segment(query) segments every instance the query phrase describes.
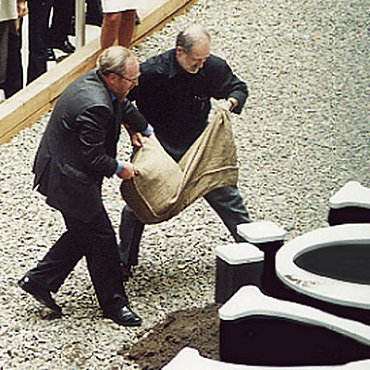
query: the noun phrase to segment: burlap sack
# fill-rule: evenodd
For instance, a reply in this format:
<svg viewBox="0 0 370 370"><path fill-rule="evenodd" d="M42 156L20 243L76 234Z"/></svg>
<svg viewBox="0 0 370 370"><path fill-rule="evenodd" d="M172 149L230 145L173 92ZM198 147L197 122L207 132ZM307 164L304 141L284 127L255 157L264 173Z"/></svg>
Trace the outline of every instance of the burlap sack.
<svg viewBox="0 0 370 370"><path fill-rule="evenodd" d="M195 141L177 164L165 151L156 139L150 137L136 154L132 162L139 172L135 178L122 182L120 190L123 198L141 221L147 224L157 223L169 219L177 214L197 199L214 189L228 185L233 185L237 183L238 173L236 151L229 116L225 113L217 113L200 137Z"/></svg>

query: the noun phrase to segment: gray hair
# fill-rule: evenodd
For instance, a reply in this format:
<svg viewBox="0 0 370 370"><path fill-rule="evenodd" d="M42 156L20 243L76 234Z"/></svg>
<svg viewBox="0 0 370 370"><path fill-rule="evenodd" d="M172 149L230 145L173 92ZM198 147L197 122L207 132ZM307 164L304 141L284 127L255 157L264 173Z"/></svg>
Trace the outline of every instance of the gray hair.
<svg viewBox="0 0 370 370"><path fill-rule="evenodd" d="M176 47L182 47L185 53L189 53L193 47L198 41L205 40L212 41L209 33L203 26L199 25L193 25L188 27L182 31L177 35L176 42Z"/></svg>
<svg viewBox="0 0 370 370"><path fill-rule="evenodd" d="M96 63L97 68L102 74L106 75L112 73L124 74L126 69L126 61L134 56L130 50L121 46L111 46L103 51L99 56Z"/></svg>

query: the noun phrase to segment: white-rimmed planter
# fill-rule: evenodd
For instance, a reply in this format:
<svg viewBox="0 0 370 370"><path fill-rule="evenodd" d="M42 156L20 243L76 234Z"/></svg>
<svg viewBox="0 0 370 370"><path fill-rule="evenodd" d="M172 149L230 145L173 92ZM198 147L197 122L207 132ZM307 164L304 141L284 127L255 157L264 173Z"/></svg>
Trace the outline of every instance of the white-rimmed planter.
<svg viewBox="0 0 370 370"><path fill-rule="evenodd" d="M328 218L329 225L333 226L335 225L347 223L370 223L370 188L363 187L359 182L351 181L347 183L336 193L329 199L330 207Z"/></svg>
<svg viewBox="0 0 370 370"><path fill-rule="evenodd" d="M292 290L299 293L294 300L302 298L302 302L324 309L339 315L370 323L370 284L353 282L326 276L308 271L297 264L296 260L305 254L315 250L325 252L325 248L338 248L338 255L341 248L349 248L354 245L353 253L364 248L370 248L370 224L344 224L315 230L300 236L287 243L278 252L276 256L276 273L280 280ZM361 266L369 266L364 273L370 275L370 264L361 260ZM334 249L333 260L328 263L337 264L343 262L338 260ZM355 264L352 269L360 268L360 262L357 268ZM309 303L303 298L310 297Z"/></svg>
<svg viewBox="0 0 370 370"><path fill-rule="evenodd" d="M370 359L370 326L352 320L341 318L326 312L301 304L281 300L262 294L256 286L247 286L242 288L228 301L219 309L220 325L220 359L225 362L252 365L275 366L307 366L338 365L350 362Z"/></svg>

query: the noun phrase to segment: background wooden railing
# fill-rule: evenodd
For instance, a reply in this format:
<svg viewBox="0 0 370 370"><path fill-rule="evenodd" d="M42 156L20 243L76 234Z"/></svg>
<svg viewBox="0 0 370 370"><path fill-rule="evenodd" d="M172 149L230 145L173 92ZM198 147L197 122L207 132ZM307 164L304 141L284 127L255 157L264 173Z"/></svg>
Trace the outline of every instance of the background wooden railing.
<svg viewBox="0 0 370 370"><path fill-rule="evenodd" d="M96 59L100 51L99 37L79 49L73 54L59 63L52 69L37 79L13 96L0 104L0 144L7 142L21 130L31 125L44 113L48 111L53 105L61 93L77 76L94 67ZM141 15L141 22L135 29L132 45L137 44L150 34L156 31L162 27L174 17L184 11L197 0L151 0L152 7Z"/></svg>

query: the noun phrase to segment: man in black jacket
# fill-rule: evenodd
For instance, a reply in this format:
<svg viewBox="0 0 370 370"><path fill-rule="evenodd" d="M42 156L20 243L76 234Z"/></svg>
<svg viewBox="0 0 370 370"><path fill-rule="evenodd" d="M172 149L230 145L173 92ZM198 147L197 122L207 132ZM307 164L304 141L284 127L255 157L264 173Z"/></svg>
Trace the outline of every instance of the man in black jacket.
<svg viewBox="0 0 370 370"><path fill-rule="evenodd" d="M142 115L126 98L129 91L138 83L139 67L137 60L128 49L116 46L107 49L99 56L96 69L85 74L72 83L61 96L54 109L41 141L34 164L35 186L40 193L46 196L46 203L62 212L67 230L59 239L39 263L24 276L19 282L20 287L32 295L40 302L59 314L61 310L52 297L50 292L56 293L78 261L85 255L87 262L87 266L101 307L105 316L122 325L136 326L141 324L141 319L128 307L128 300L123 288L115 234L102 201L101 190L103 178L117 175L124 180L135 176L135 170L130 163L116 160L116 147L123 121L139 142L144 135L149 136L153 130Z"/></svg>
<svg viewBox="0 0 370 370"><path fill-rule="evenodd" d="M154 57L141 64L140 84L131 91L128 98L135 101L139 109L154 127L158 139L164 148L177 162L196 139L204 130L208 123L208 116L211 109L211 98L224 99L221 105L223 109L240 114L248 95L246 84L233 73L226 61L210 53L211 42L209 33L202 27L194 24L178 34L176 41L176 48ZM218 214L236 241L244 241L237 233L236 228L238 224L250 222L249 216L238 189L235 185L216 189L206 194L205 199ZM129 207L125 206L122 213L120 229L120 254L123 276L126 280L130 274L130 267L137 264L139 245L144 226Z"/></svg>

